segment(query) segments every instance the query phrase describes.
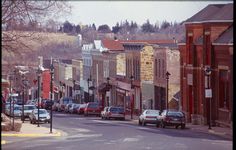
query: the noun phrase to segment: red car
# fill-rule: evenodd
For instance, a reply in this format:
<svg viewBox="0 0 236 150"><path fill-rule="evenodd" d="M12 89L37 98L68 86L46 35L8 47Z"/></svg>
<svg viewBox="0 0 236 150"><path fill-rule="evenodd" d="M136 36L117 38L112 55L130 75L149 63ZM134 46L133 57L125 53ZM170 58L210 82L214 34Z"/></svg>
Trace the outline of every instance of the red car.
<svg viewBox="0 0 236 150"><path fill-rule="evenodd" d="M88 102L84 110L84 116L93 115L95 115L100 116L101 114L101 110L102 110L98 103L93 102L89 102L89 104Z"/></svg>
<svg viewBox="0 0 236 150"><path fill-rule="evenodd" d="M84 114L84 110L87 104L81 104L77 110L77 113L80 114Z"/></svg>

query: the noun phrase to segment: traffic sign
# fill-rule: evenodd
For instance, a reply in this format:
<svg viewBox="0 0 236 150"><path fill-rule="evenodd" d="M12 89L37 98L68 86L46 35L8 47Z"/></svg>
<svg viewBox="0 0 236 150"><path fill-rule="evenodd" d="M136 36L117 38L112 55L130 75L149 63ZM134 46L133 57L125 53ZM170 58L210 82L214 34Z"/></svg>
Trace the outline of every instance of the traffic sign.
<svg viewBox="0 0 236 150"><path fill-rule="evenodd" d="M205 97L208 98L212 98L212 89L205 89Z"/></svg>

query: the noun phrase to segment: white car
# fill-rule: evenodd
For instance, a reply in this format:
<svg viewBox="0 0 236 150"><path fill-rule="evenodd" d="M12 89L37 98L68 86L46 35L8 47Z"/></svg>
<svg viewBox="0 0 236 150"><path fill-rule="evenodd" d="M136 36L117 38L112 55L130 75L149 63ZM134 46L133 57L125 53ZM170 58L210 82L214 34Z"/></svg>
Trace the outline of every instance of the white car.
<svg viewBox="0 0 236 150"><path fill-rule="evenodd" d="M24 116L25 118L29 118L29 116L32 112L35 108L36 110L36 106L34 105L24 105Z"/></svg>
<svg viewBox="0 0 236 150"><path fill-rule="evenodd" d="M47 111L46 109L39 109L39 120L38 117L38 109L34 109L30 115L29 114L30 122L31 123L35 123L39 121L39 122L43 122L48 123L46 122L50 123L50 115Z"/></svg>
<svg viewBox="0 0 236 150"><path fill-rule="evenodd" d="M158 119L160 116L160 112L159 110L147 109L148 110L144 110L143 112L139 117L139 125L141 125L145 126L147 123L152 124L157 124L157 121L159 121Z"/></svg>

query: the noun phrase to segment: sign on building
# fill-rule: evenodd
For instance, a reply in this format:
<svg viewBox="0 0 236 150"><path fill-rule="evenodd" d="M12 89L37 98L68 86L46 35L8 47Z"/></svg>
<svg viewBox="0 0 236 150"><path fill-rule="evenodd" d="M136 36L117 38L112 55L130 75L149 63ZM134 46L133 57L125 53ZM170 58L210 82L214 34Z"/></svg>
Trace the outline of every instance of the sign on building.
<svg viewBox="0 0 236 150"><path fill-rule="evenodd" d="M189 85L193 85L193 75L191 74L187 74L187 84Z"/></svg>
<svg viewBox="0 0 236 150"><path fill-rule="evenodd" d="M208 98L212 98L212 89L205 89L205 97Z"/></svg>

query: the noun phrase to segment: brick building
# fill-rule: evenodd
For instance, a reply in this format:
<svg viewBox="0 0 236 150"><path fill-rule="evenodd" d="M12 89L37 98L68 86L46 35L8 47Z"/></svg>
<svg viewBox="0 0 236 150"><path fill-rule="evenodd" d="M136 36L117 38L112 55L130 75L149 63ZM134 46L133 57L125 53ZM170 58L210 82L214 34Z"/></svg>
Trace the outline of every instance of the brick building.
<svg viewBox="0 0 236 150"><path fill-rule="evenodd" d="M180 53L181 81L180 80L181 88L182 109L186 112L188 122L197 123L209 124L210 120L210 113L211 115L211 122L214 126L216 123L223 124L230 126L232 122L231 114L232 110L232 103L233 99L232 94L232 71L233 73L232 65L233 41L232 43L233 36L232 30L233 18L233 4L213 4L209 5L193 16L185 21L186 36L185 40L179 44ZM211 69L211 74L207 76L205 71L206 67ZM208 92L206 93L205 89L212 89L212 96ZM223 87L225 90L218 90ZM205 97L205 94L209 94L209 96Z"/></svg>
<svg viewBox="0 0 236 150"><path fill-rule="evenodd" d="M166 109L167 105L167 97L166 99L167 89L166 90L167 84L166 74L167 70L170 74L169 76L168 87L168 104L172 98L180 89L180 69L179 71L180 65L180 56L178 48L176 43L174 41L169 43L164 44L160 44L154 48L154 55L153 64L154 68L153 71L154 77L153 81L154 85L155 96L153 104L155 109L161 110ZM169 108L176 109L180 109L177 107L172 107L169 104ZM180 99L175 100L178 102L179 100Z"/></svg>

